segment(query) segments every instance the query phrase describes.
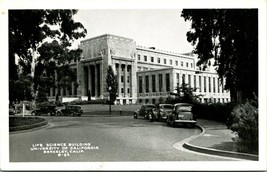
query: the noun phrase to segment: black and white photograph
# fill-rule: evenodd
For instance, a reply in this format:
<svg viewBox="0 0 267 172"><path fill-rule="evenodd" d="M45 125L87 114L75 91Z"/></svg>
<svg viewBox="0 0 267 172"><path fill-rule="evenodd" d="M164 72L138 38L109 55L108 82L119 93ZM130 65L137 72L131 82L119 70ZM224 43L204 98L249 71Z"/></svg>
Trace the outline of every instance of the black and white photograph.
<svg viewBox="0 0 267 172"><path fill-rule="evenodd" d="M1 170L162 170L167 171L192 170L266 170L266 22L266 1L246 1L240 4L233 3L233 7L224 5L220 6L182 4L172 1L167 5L162 1L138 3L130 0L137 6L113 0L110 6L99 2L94 3L78 1L72 5L40 7L35 3L31 4L11 5L3 1L3 10L1 10L1 30L2 60L1 79L4 83L1 115Z"/></svg>

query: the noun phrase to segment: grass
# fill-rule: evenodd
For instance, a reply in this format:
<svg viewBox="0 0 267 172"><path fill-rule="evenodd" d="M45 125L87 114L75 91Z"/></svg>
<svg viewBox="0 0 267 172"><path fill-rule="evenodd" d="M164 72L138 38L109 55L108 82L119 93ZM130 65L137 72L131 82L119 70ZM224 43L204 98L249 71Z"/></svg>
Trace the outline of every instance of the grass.
<svg viewBox="0 0 267 172"><path fill-rule="evenodd" d="M42 126L47 124L48 123L45 119L41 118L33 117L9 117L9 131L17 131L30 129Z"/></svg>

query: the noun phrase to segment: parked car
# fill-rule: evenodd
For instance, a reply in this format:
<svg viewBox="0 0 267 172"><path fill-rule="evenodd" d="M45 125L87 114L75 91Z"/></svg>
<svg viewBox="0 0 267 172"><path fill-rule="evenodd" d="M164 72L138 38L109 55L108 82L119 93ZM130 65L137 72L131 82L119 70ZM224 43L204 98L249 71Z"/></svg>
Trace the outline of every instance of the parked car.
<svg viewBox="0 0 267 172"><path fill-rule="evenodd" d="M30 113L35 116L44 115L52 116L56 114L56 106L52 105L43 105L45 106L41 106L40 109L39 109L34 110Z"/></svg>
<svg viewBox="0 0 267 172"><path fill-rule="evenodd" d="M157 107L153 104L145 104L143 105L142 105L140 109L137 109L134 113L134 118L136 119L140 117L147 119L151 119L149 120L153 119L154 112L155 113L157 113Z"/></svg>
<svg viewBox="0 0 267 172"><path fill-rule="evenodd" d="M82 110L81 106L70 105L66 105L65 108L66 109L58 109L57 111L57 115L60 116L81 116L83 114L83 110Z"/></svg>
<svg viewBox="0 0 267 172"><path fill-rule="evenodd" d="M169 114L170 116L173 110L173 107L175 107L171 104L159 104L158 109L158 111L156 119L159 121L166 121L167 119L167 117Z"/></svg>
<svg viewBox="0 0 267 172"><path fill-rule="evenodd" d="M174 127L175 125L179 123L182 124L188 124L193 127L195 126L197 121L195 116L192 112L192 105L187 103L177 103L179 104L175 104L173 110L171 114L167 115L167 124Z"/></svg>

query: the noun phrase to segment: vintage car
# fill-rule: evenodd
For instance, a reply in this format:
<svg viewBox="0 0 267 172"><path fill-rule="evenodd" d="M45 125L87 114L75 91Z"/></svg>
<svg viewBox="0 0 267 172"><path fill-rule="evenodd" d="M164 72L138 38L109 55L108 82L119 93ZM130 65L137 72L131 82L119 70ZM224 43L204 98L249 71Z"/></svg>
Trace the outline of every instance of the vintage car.
<svg viewBox="0 0 267 172"><path fill-rule="evenodd" d="M65 109L58 109L56 114L58 115L56 116L81 116L83 114L83 110L82 110L81 106L71 105L67 105L66 104Z"/></svg>
<svg viewBox="0 0 267 172"><path fill-rule="evenodd" d="M167 115L167 124L171 126L175 127L176 124L187 124L193 127L195 126L197 121L195 116L192 112L192 105L187 103L177 103L176 105L175 103L173 110L171 114Z"/></svg>
<svg viewBox="0 0 267 172"><path fill-rule="evenodd" d="M147 119L148 119L152 120L155 112L156 114L157 112L157 107L153 104L146 104L142 105L140 109L137 109L134 113L134 118L136 119L140 117Z"/></svg>
<svg viewBox="0 0 267 172"><path fill-rule="evenodd" d="M171 114L173 110L173 107L175 107L171 104L159 104L158 108L157 119L159 121L165 121L167 120L167 116Z"/></svg>
<svg viewBox="0 0 267 172"><path fill-rule="evenodd" d="M31 113L33 116L46 115L51 116L56 115L56 106L52 105L44 105L40 107L40 109L33 110Z"/></svg>

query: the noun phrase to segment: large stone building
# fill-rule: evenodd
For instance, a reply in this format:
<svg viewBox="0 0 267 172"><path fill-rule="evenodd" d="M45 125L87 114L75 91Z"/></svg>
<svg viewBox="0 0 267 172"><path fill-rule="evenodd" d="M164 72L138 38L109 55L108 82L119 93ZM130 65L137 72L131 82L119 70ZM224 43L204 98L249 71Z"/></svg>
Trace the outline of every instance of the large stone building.
<svg viewBox="0 0 267 172"><path fill-rule="evenodd" d="M201 102L230 102L230 93L223 90L223 85L220 81L217 74L211 70L199 71L196 65L196 58L191 55L183 55L166 51L158 50L153 47L146 48L146 47L137 46L135 40L115 35L106 34L94 38L83 40L79 46L83 51L82 56L79 60L75 60L71 63L71 67L77 71L78 88L72 84L72 88L66 91L63 88L59 93L64 99L65 102L77 98L87 99L89 93L93 99L108 99L108 93L106 87L106 73L108 65L111 65L117 77L118 85L118 96L115 104L156 103L161 99L166 98L176 91L177 85L181 85L183 80L193 88L196 88L196 95L202 95ZM55 95L58 90L51 90L51 94Z"/></svg>

